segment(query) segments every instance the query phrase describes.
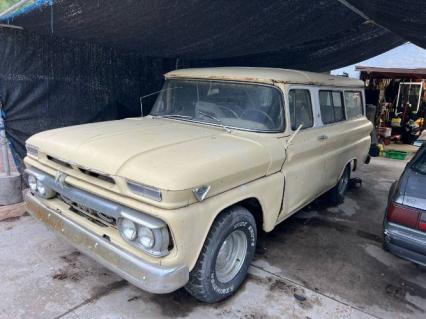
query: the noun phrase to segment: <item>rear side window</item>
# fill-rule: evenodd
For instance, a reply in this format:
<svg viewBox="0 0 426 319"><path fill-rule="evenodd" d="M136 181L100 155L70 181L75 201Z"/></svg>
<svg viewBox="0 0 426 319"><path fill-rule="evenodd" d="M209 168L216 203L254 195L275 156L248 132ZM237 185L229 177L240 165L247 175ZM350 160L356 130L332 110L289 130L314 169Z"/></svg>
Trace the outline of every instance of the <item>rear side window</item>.
<svg viewBox="0 0 426 319"><path fill-rule="evenodd" d="M338 91L323 91L323 90L319 92L320 106L322 120L324 124L328 124L341 121L345 119L345 115L343 103L343 96L342 92Z"/></svg>
<svg viewBox="0 0 426 319"><path fill-rule="evenodd" d="M426 145L423 145L421 149L418 150L418 154L416 154L416 156L413 160L412 168L419 173L424 174L426 174Z"/></svg>
<svg viewBox="0 0 426 319"><path fill-rule="evenodd" d="M361 92L355 92L345 91L344 95L345 105L346 112L348 119L353 119L359 117L363 115L363 111L362 98Z"/></svg>
<svg viewBox="0 0 426 319"><path fill-rule="evenodd" d="M310 91L306 89L291 89L289 92L289 102L290 114L291 126L292 130L296 130L301 124L303 124L302 129L308 128L313 126L313 120L312 105L311 100Z"/></svg>

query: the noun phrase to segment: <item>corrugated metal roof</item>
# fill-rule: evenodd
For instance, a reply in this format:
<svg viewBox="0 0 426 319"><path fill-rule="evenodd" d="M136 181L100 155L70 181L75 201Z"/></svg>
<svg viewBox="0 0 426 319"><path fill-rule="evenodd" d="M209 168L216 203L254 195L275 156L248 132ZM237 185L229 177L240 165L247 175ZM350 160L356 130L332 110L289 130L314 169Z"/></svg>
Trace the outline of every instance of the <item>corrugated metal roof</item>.
<svg viewBox="0 0 426 319"><path fill-rule="evenodd" d="M383 68L379 67L359 66L355 66L356 71L365 73L371 76L382 78L411 78L426 79L426 68L416 68L412 69L408 68Z"/></svg>

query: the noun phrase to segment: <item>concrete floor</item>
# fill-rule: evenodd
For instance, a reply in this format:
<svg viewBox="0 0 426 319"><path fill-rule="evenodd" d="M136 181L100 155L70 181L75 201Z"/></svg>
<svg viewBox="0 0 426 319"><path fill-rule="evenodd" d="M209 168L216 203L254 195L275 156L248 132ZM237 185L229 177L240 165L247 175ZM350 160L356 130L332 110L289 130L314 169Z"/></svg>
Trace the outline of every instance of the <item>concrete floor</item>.
<svg viewBox="0 0 426 319"><path fill-rule="evenodd" d="M214 305L207 305L199 303L189 296L183 289L167 295L152 295L134 287L75 250L63 241L58 239L30 216L9 219L0 223L0 318L167 318L176 317L199 318L361 318L426 318L426 270L393 256L382 250L382 221L388 190L392 181L398 177L406 162L380 158L373 160L371 164L362 168L358 175L363 178L363 187L350 190L344 204L337 207L328 207L319 200L280 225L272 233L260 235L256 257L248 278L239 292L227 301Z"/></svg>

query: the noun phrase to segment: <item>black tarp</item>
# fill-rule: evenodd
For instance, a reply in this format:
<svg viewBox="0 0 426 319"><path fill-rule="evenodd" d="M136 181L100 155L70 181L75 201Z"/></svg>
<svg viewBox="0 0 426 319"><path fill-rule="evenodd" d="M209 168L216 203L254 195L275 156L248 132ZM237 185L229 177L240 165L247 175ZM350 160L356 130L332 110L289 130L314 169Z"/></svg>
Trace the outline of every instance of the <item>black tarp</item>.
<svg viewBox="0 0 426 319"><path fill-rule="evenodd" d="M426 49L426 0L349 0L346 2L349 2L369 18L379 24L383 27L400 36L406 40Z"/></svg>
<svg viewBox="0 0 426 319"><path fill-rule="evenodd" d="M0 22L23 27L25 31L0 28L0 93L5 103L7 133L21 157L25 139L33 133L51 128L102 120L139 115L139 96L160 88L163 73L176 67L211 66L227 65L284 67L322 72L363 60L388 50L408 40L425 47L426 2L422 0L323 0L319 1L305 0L132 0L37 0L34 4L5 18Z"/></svg>
<svg viewBox="0 0 426 319"><path fill-rule="evenodd" d="M174 60L146 58L132 53L123 54L114 49L101 47L95 44L85 43L53 37L47 37L15 30L0 28L0 93L4 106L7 134L21 159L25 153L24 142L31 135L42 130L90 122L116 119L140 115L139 96L160 88L163 73L174 67Z"/></svg>
<svg viewBox="0 0 426 319"><path fill-rule="evenodd" d="M140 53L146 56L155 56L177 58L184 63L210 65L255 65L294 68L317 71L325 71L359 61L390 49L404 42L403 38L380 26L368 21L337 0L323 0L319 1L305 0L214 0L78 0L67 0L45 1L40 0L35 9L27 10L4 21L38 33L98 43L102 45ZM397 1L414 7L418 16L420 11L419 3L423 1L399 0ZM391 22L399 25L399 19Z"/></svg>

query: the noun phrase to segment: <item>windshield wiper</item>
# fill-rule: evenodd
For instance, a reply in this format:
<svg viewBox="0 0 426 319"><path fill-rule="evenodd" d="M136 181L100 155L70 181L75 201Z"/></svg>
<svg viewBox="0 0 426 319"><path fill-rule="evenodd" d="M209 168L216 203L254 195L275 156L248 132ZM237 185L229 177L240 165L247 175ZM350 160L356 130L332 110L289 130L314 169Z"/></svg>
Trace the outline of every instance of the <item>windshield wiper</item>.
<svg viewBox="0 0 426 319"><path fill-rule="evenodd" d="M187 115L173 114L166 114L162 115L155 115L157 116L165 118L175 118L180 119L178 118L185 119L192 119L192 117Z"/></svg>
<svg viewBox="0 0 426 319"><path fill-rule="evenodd" d="M229 133L231 133L231 131L221 120L214 116L210 114L204 112L200 110L198 110L198 113L204 116L214 120L218 123L219 123L222 128Z"/></svg>

